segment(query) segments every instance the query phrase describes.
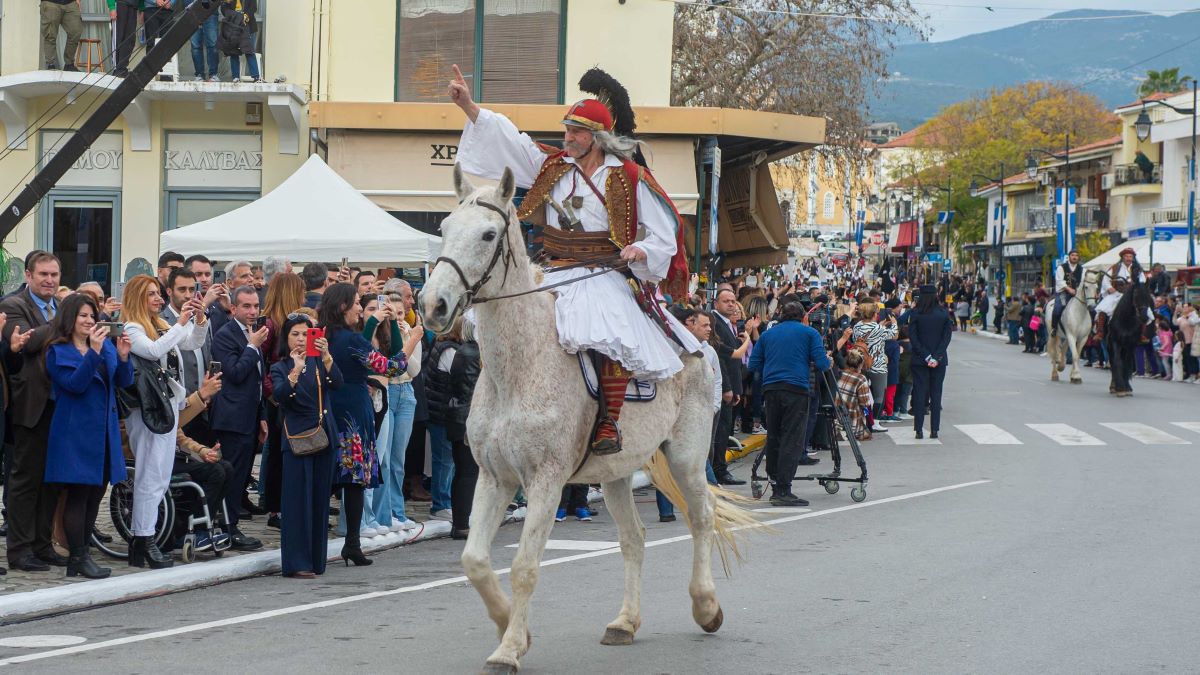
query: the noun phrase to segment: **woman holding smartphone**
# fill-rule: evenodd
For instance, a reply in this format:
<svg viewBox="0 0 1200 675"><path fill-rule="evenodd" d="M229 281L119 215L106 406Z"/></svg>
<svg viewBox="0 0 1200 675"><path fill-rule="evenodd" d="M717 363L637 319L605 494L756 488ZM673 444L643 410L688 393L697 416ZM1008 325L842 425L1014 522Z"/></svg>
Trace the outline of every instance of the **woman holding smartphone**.
<svg viewBox="0 0 1200 675"><path fill-rule="evenodd" d="M275 363L288 357L290 352L283 328L290 315L304 306L304 283L297 274L281 273L274 276L268 286L263 304L262 317L269 332L262 349L268 370ZM267 526L279 527L279 515L281 511L281 485L282 463L279 408L273 395L271 379L267 377L264 381L266 417L268 428L267 442L263 449L262 461L266 464L259 469L263 484L262 507L268 514Z"/></svg>
<svg viewBox="0 0 1200 675"><path fill-rule="evenodd" d="M137 567L149 566L155 569L173 566L173 561L157 548L154 539L159 503L168 486L174 461L178 426L178 414L187 396L185 387L179 380L179 366L183 361L181 350L197 350L203 347L207 332L206 317L201 307L201 301L194 298L182 306L175 326L169 326L160 316L164 303L157 278L147 275L139 275L130 280L125 288L123 313L126 334L131 341L133 355L156 363L168 372L168 383L172 392L171 413L174 417L172 429L164 433L154 433L145 425L140 408L132 409L126 423L130 443L135 459L134 495L131 532L133 536L129 546L129 565Z"/></svg>
<svg viewBox="0 0 1200 675"><path fill-rule="evenodd" d="M108 327L96 324L100 311L94 299L87 294L74 294L63 300L51 325L52 336L46 346L46 369L51 381L56 404L49 433L44 481L63 485L66 496L63 525L69 548L66 577L81 575L91 579L107 578L112 570L100 567L90 558L86 536L92 531L107 484L124 480L126 475L116 408L116 388L133 385L134 375L129 359L131 341L126 335L110 341Z"/></svg>
<svg viewBox="0 0 1200 675"><path fill-rule="evenodd" d="M372 562L362 554L360 541L365 489L378 487L380 483L380 467L376 449L375 416L367 380L372 375L394 376L406 370L408 361L402 352L390 358L377 350L355 329L363 312L356 289L350 283L336 283L325 290L319 312L319 324L325 331L333 359L343 376L344 386L332 392L330 397L338 432L334 446L334 484L342 488L343 511L346 515L346 540L342 558L357 565L368 565Z"/></svg>
<svg viewBox="0 0 1200 675"><path fill-rule="evenodd" d="M331 403L332 393L343 385L342 375L329 352L327 339L321 337L311 341L319 356L308 356L308 333L314 322L305 314L294 314L286 319L279 334L281 344L287 351L286 357L278 360L270 369L271 384L281 415L281 423L288 432L281 435L282 482L281 503L285 516L281 522L281 554L282 572L285 577L312 578L324 572L327 560L329 503L334 467L331 447L300 457L290 450L289 435L302 435L319 426L332 441L339 438ZM348 537L341 557L348 560L350 541Z"/></svg>

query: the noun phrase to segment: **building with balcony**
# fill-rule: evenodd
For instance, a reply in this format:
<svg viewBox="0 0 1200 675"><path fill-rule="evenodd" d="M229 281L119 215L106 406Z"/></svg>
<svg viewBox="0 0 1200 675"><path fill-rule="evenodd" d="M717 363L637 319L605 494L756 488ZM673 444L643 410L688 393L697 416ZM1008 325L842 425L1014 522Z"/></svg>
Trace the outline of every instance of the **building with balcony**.
<svg viewBox="0 0 1200 675"><path fill-rule="evenodd" d="M1143 141L1138 139L1134 123L1143 109L1143 102L1168 98L1166 94L1154 94L1148 97L1117 108L1115 112L1121 123L1121 146L1114 155L1112 171L1105 178L1105 183L1110 189L1110 221L1113 229L1126 238L1136 237L1143 226L1144 213L1166 206L1163 201L1164 184L1163 143L1150 138ZM1156 125L1166 118L1166 109L1159 106L1151 106L1145 109Z"/></svg>
<svg viewBox="0 0 1200 675"><path fill-rule="evenodd" d="M770 163L824 142L824 123L821 119L737 110L670 107L674 5L656 0L626 0L620 3L549 0L367 0L351 3L316 0L260 0L258 54L265 83L230 82L228 59L221 58L217 82L195 81L191 46L184 46L164 71L170 81L153 81L6 241L7 252L19 257L35 247L56 251L64 261L64 284L96 279L109 289L131 271L151 268L159 253L158 233L225 213L274 189L315 152L363 194L410 225L432 232L454 205L450 176L463 123L461 111L444 100L452 63L459 65L481 105L499 110L540 141L561 141L564 105L582 97L575 83L588 67L599 65L628 87L652 168L685 217L690 255L722 250L727 266L782 263L786 258L788 237L769 169ZM0 184L11 187L22 183L121 81L111 75L109 24L104 0L82 0L89 42L71 57L84 68L91 57L92 74L44 70L37 3L8 1L0 25L0 122L11 149L0 161ZM612 44L617 33L636 51Z"/></svg>

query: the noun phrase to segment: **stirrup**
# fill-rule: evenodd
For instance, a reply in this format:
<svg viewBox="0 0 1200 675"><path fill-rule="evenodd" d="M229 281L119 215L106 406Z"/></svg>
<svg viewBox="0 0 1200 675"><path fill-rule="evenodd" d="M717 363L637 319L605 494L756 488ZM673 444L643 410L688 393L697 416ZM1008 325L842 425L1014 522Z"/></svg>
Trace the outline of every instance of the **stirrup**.
<svg viewBox="0 0 1200 675"><path fill-rule="evenodd" d="M590 444L590 449L593 455L601 456L616 454L622 450L621 433L617 422L609 416L606 416L598 419L596 430L593 434L593 439ZM595 438L595 434L599 432L600 428L606 422L611 423L617 438Z"/></svg>

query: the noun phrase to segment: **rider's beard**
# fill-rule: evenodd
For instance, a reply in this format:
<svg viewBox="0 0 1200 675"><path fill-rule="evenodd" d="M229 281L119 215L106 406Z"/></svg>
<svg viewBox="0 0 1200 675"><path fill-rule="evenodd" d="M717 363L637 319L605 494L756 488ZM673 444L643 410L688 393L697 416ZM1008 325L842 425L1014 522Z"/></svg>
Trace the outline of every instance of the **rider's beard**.
<svg viewBox="0 0 1200 675"><path fill-rule="evenodd" d="M592 145L585 146L580 143L572 141L564 141L564 148L569 156L576 159L581 159L587 155L591 150Z"/></svg>

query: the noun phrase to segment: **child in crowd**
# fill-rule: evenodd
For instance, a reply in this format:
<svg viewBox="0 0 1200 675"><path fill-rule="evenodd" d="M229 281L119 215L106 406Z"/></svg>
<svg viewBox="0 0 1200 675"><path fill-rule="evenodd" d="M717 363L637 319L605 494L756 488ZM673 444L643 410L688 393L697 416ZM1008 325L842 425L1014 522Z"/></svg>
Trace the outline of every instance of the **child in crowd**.
<svg viewBox="0 0 1200 675"><path fill-rule="evenodd" d="M1162 365L1160 378L1166 380L1172 380L1173 362L1173 332L1169 322L1163 318L1158 318L1156 322L1156 337L1155 341L1157 348L1156 353Z"/></svg>
<svg viewBox="0 0 1200 675"><path fill-rule="evenodd" d="M845 431L854 434L858 440L871 440L872 436L864 411L873 405L869 380L860 373L863 362L863 355L857 350L850 350L845 357L846 366L838 381L838 400L847 410L853 429Z"/></svg>

